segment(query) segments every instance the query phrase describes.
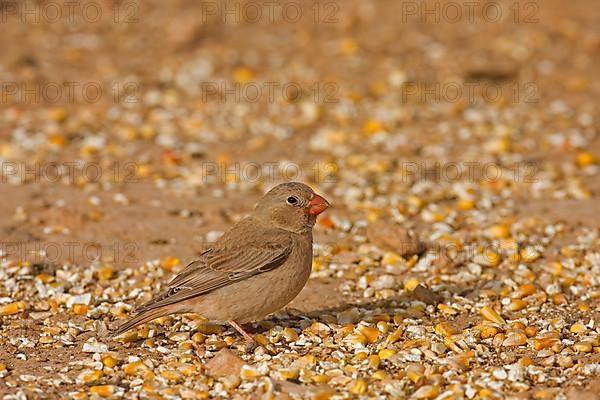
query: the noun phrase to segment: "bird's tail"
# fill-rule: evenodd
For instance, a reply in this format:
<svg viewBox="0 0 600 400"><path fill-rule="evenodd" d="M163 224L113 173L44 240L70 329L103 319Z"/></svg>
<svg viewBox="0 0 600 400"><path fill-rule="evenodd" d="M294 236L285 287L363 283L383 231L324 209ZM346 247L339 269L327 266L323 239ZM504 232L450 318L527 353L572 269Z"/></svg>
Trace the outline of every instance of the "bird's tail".
<svg viewBox="0 0 600 400"><path fill-rule="evenodd" d="M141 312L131 319L120 326L113 332L110 334L113 338L118 336L135 327L141 324L149 322L157 318L168 315L172 313L172 311L169 311L167 307L156 307L158 308L149 309Z"/></svg>

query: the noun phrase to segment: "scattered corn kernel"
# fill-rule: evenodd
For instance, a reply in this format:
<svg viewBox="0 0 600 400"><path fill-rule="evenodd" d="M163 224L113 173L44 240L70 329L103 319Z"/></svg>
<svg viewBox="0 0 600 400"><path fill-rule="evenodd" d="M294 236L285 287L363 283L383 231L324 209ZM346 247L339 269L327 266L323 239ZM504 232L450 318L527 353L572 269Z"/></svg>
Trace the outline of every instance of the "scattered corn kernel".
<svg viewBox="0 0 600 400"><path fill-rule="evenodd" d="M418 279L414 278L409 278L404 284L404 288L408 291L413 291L420 283L420 281Z"/></svg>
<svg viewBox="0 0 600 400"><path fill-rule="evenodd" d="M23 311L27 308L24 302L15 302L0 307L0 316L4 316L13 315Z"/></svg>
<svg viewBox="0 0 600 400"><path fill-rule="evenodd" d="M483 317L487 320L498 324L506 324L506 321L494 310L490 307L489 306L485 306L481 308L480 312Z"/></svg>
<svg viewBox="0 0 600 400"><path fill-rule="evenodd" d="M574 351L578 352L587 353L591 352L593 347L591 343L587 342L581 342L577 343L572 346Z"/></svg>
<svg viewBox="0 0 600 400"><path fill-rule="evenodd" d="M366 393L367 389L368 386L366 381L362 379L359 379L355 381L350 390L350 393L358 395Z"/></svg>
<svg viewBox="0 0 600 400"><path fill-rule="evenodd" d="M574 323L570 328L570 332L573 333L578 333L583 332L587 329L586 328L583 324L579 323Z"/></svg>
<svg viewBox="0 0 600 400"><path fill-rule="evenodd" d="M374 343L378 338L381 332L377 329L366 325L360 324L359 324L357 328L358 331L365 337L369 344L370 343Z"/></svg>
<svg viewBox="0 0 600 400"><path fill-rule="evenodd" d="M531 295L535 293L536 293L537 290L534 284L530 283L528 283L520 286L514 291L513 296L520 299Z"/></svg>
<svg viewBox="0 0 600 400"><path fill-rule="evenodd" d="M108 368L114 368L117 364L118 361L117 360L114 356L110 355L104 355L101 360L104 366Z"/></svg>
<svg viewBox="0 0 600 400"><path fill-rule="evenodd" d="M89 306L82 304L75 304L72 306L72 310L73 314L78 315L86 315L90 309Z"/></svg>
<svg viewBox="0 0 600 400"><path fill-rule="evenodd" d="M115 387L112 385L100 385L98 386L92 386L90 389L90 393L98 395L102 397L109 397L113 395L115 391Z"/></svg>
<svg viewBox="0 0 600 400"><path fill-rule="evenodd" d="M528 302L520 299L512 299L510 303L505 308L509 311L519 311L527 307L529 304Z"/></svg>
<svg viewBox="0 0 600 400"><path fill-rule="evenodd" d="M449 322L443 322L441 323L440 323L435 326L435 330L436 334L442 335L445 336L451 336L459 334L461 332L459 328L455 325Z"/></svg>
<svg viewBox="0 0 600 400"><path fill-rule="evenodd" d="M527 338L525 334L518 332L513 332L508 334L506 338L503 342L502 345L506 347L510 347L523 345L527 343Z"/></svg>
<svg viewBox="0 0 600 400"><path fill-rule="evenodd" d="M434 398L438 396L440 391L438 387L437 386L429 385L425 385L420 388L414 393L412 397L418 399L430 399Z"/></svg>
<svg viewBox="0 0 600 400"><path fill-rule="evenodd" d="M380 359L382 360L386 360L396 354L396 351L391 349L381 349L378 354Z"/></svg>
<svg viewBox="0 0 600 400"><path fill-rule="evenodd" d="M596 164L598 161L597 157L592 153L590 152L581 152L577 155L576 160L576 164L580 167L585 167Z"/></svg>

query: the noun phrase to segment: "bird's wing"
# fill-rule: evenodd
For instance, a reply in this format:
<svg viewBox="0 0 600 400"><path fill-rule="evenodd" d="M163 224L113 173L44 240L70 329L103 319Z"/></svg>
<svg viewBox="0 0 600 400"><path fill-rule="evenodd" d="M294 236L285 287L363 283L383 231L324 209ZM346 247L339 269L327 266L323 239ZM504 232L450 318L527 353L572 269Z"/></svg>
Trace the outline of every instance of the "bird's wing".
<svg viewBox="0 0 600 400"><path fill-rule="evenodd" d="M246 279L252 276L272 270L282 265L288 257L292 249L292 238L290 233L282 230L270 230L260 234L260 241L256 238L248 243L235 242L225 246L217 246L203 253L199 259L191 263L168 284L168 289L156 298L135 310L139 312L180 302L212 291L238 281Z"/></svg>

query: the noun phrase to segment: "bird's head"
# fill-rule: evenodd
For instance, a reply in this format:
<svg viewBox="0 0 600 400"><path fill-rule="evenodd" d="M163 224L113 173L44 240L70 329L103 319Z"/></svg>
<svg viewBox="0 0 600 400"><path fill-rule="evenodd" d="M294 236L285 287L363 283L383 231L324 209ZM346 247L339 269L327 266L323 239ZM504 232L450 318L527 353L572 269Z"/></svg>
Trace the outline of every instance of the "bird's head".
<svg viewBox="0 0 600 400"><path fill-rule="evenodd" d="M262 199L257 204L255 212L257 216L266 222L279 228L298 233L311 229L315 222L318 215L331 206L324 198L317 194L308 186L302 183L296 182L288 182L276 186L264 195Z"/></svg>

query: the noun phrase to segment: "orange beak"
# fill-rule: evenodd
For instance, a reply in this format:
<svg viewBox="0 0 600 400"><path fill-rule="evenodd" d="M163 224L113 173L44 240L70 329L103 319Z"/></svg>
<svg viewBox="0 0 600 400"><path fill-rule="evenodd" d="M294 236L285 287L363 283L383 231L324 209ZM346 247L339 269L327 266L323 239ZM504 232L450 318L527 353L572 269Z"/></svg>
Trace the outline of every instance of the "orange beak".
<svg viewBox="0 0 600 400"><path fill-rule="evenodd" d="M322 197L316 194L315 194L311 201L309 203L308 213L312 215L317 215L321 213L331 206L330 205L327 200L326 200Z"/></svg>

